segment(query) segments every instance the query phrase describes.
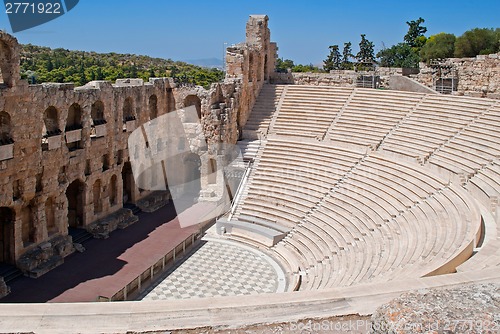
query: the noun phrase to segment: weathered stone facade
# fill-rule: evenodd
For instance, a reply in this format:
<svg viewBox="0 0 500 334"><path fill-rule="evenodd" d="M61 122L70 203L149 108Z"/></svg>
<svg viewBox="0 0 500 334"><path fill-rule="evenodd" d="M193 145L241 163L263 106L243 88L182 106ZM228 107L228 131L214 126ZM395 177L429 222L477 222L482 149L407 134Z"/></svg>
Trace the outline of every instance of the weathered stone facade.
<svg viewBox="0 0 500 334"><path fill-rule="evenodd" d="M448 59L443 63L455 69L458 77L458 85L456 94L461 95L477 97L484 97L496 99L500 99L500 53L488 55L480 55L473 58L452 58ZM433 87L433 76L434 68L424 63L420 63L420 74L410 76L428 87Z"/></svg>
<svg viewBox="0 0 500 334"><path fill-rule="evenodd" d="M227 49L226 60L227 78L239 78L241 85L239 89L241 93L237 118L237 124L239 131L245 125L257 97L263 84L268 81L271 76L274 72L277 50L276 44L270 41L270 31L268 28L268 17L264 15L252 15L249 20L246 29L246 42L241 44L233 45Z"/></svg>
<svg viewBox="0 0 500 334"><path fill-rule="evenodd" d="M271 83L280 84L314 85L327 86L352 87L356 86L356 81L359 76L364 75L375 75L380 77L380 87L383 88L391 89L390 78L396 76L406 76L432 89L437 75L435 69L425 63L420 63L420 72L416 74L406 73L407 69L378 67L375 72L359 72L351 70L334 70L329 73L271 73ZM499 54L481 55L474 58L450 58L442 63L456 71L456 78L458 83L455 95L479 97L483 97L495 99L500 99L500 52ZM444 76L452 75L444 70Z"/></svg>
<svg viewBox="0 0 500 334"><path fill-rule="evenodd" d="M327 86L350 87L356 86L357 78L363 75L368 76L375 75L387 80L391 76L399 76L403 75L403 69L397 68L378 67L375 72L370 72L350 70L333 70L328 73L311 73L307 72L301 73L293 72L295 73L271 73L271 83L280 84L311 85Z"/></svg>
<svg viewBox="0 0 500 334"><path fill-rule="evenodd" d="M86 229L98 236L105 237L112 230L130 221L130 213L122 206L128 202L136 204L151 195L166 201L170 196L136 188L129 160L128 137L133 130L154 118L187 106L196 105L201 124L193 125L193 134L203 134L209 145L222 142L235 143L240 129L245 123L262 85L274 68L276 46L270 42L267 16L251 16L247 26L247 39L245 43L228 49L228 65L227 78L224 82L215 84L208 90L199 87L178 85L171 78L157 78L145 83L140 79L121 79L114 84L104 81L93 81L82 87L75 87L71 84L54 84L30 85L19 79L20 54L17 39L0 31L0 226L0 262L18 265L27 274L37 276L63 262L63 258L75 250L68 232L70 227ZM209 150L209 154L200 155L201 163L202 186L206 184L203 167L209 159L217 160L218 150ZM154 198L145 202L161 207ZM200 153L194 147L192 153Z"/></svg>

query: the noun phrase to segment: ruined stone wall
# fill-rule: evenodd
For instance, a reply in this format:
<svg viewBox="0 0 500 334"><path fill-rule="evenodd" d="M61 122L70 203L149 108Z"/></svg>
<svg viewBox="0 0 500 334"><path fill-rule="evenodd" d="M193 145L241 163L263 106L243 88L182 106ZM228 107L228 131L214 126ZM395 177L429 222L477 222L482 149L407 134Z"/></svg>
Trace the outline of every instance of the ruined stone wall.
<svg viewBox="0 0 500 334"><path fill-rule="evenodd" d="M482 55L472 58L453 58L447 59L445 63L452 66L457 70L458 78L458 85L456 94L461 95L477 97L485 97L489 98L500 99L500 53L496 54ZM416 80L425 85L432 88L433 84L433 68L424 63L420 63L420 74L410 76Z"/></svg>
<svg viewBox="0 0 500 334"><path fill-rule="evenodd" d="M269 81L274 72L277 50L276 44L270 41L270 31L268 27L268 17L264 15L252 15L247 23L246 32L246 42L228 47L226 54L226 64L227 78L231 78L240 81L238 93L240 98L238 106L237 123L237 127L240 132L247 121L256 99L264 83Z"/></svg>
<svg viewBox="0 0 500 334"><path fill-rule="evenodd" d="M308 72L302 73L273 73L271 76L271 83L278 84L314 85L324 86L353 87L356 85L356 79L362 75L372 75L374 72L368 72L349 70L333 70L328 73L312 73ZM388 80L389 77L394 75L398 76L402 75L402 68L391 68L379 67L374 74Z"/></svg>
<svg viewBox="0 0 500 334"><path fill-rule="evenodd" d="M192 123L193 153L201 156L201 166L207 166L207 161L213 159L219 163L218 143L236 143L241 126L245 123L262 85L274 69L276 46L269 42L268 16L251 16L247 25L247 41L232 51L228 49L228 74L225 82L213 84L209 90L200 87L179 85L169 78L151 79L146 84L140 79L120 79L114 84L104 81L95 81L76 88L71 84L46 84L29 86L25 81L19 80L19 45L13 36L0 32L0 179L0 224L8 225L7 232L0 236L3 245L0 261L15 264L35 275L42 264L50 262L53 267L74 250L68 231L69 226L95 231L94 224L121 210L126 201L137 203L149 195L151 191L139 189L135 184L129 160L128 137L132 131L152 119L177 109L195 104L202 121ZM210 147L206 152L198 152L205 139ZM183 168L184 161L179 161L179 169Z"/></svg>

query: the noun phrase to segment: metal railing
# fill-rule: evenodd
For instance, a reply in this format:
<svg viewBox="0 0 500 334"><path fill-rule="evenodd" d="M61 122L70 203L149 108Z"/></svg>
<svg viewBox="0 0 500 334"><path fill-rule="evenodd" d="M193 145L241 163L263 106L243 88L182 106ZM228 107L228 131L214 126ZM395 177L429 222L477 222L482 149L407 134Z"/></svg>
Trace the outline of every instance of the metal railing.
<svg viewBox="0 0 500 334"><path fill-rule="evenodd" d="M145 289L153 283L155 278L159 278L159 276L174 266L177 260L184 257L189 250L193 247L197 239L197 235L201 235L203 229L200 229L198 232L194 233L184 240L173 249L151 266L117 292L110 297L103 296L99 296L96 301L100 302L123 301L134 299L139 296Z"/></svg>
<svg viewBox="0 0 500 334"><path fill-rule="evenodd" d="M236 191L236 195L233 199L231 203L231 208L229 212L228 221L231 220L232 216L233 216L242 195L242 191L243 191L248 179L250 173L253 167L254 162L253 160L249 162L245 168L245 172Z"/></svg>

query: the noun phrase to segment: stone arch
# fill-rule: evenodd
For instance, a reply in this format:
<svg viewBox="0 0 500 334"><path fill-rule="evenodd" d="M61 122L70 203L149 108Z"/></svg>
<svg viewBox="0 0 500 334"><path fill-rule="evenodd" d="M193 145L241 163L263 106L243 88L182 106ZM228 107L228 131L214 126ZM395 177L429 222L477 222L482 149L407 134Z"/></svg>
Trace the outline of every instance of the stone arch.
<svg viewBox="0 0 500 334"><path fill-rule="evenodd" d="M106 128L105 123L106 125L105 114L105 107L102 101L98 100L92 104L91 109L91 116L92 120L91 131L91 138L97 138L105 136L106 132Z"/></svg>
<svg viewBox="0 0 500 334"><path fill-rule="evenodd" d="M158 117L158 100L157 96L153 94L149 98L149 114L150 120L152 120Z"/></svg>
<svg viewBox="0 0 500 334"><path fill-rule="evenodd" d="M65 130L66 132L66 141L68 149L71 151L82 148L81 134L82 124L82 110L79 104L74 103L69 107Z"/></svg>
<svg viewBox="0 0 500 334"><path fill-rule="evenodd" d="M56 224L55 213L54 207L55 205L53 198L48 198L46 202L45 203L45 217L47 229L48 236L54 235L58 232L58 228Z"/></svg>
<svg viewBox="0 0 500 334"><path fill-rule="evenodd" d="M208 184L216 184L217 182L217 162L215 159L211 158L209 158L207 164L207 176Z"/></svg>
<svg viewBox="0 0 500 334"><path fill-rule="evenodd" d="M184 107L195 106L196 108L198 119L199 120L193 120L191 119L185 121L189 122L196 122L201 121L201 102L200 98L196 95L188 95L184 100Z"/></svg>
<svg viewBox="0 0 500 334"><path fill-rule="evenodd" d="M93 125L100 125L95 123L97 122L95 121L105 121L105 114L104 116L105 111L105 107L103 102L99 100L95 102L94 102L91 107L91 116L93 123Z"/></svg>
<svg viewBox="0 0 500 334"><path fill-rule="evenodd" d="M66 131L68 131L82 128L82 110L79 104L75 103L74 103L69 107L68 111L68 115L66 123Z"/></svg>
<svg viewBox="0 0 500 334"><path fill-rule="evenodd" d="M0 263L14 263L14 236L15 214L14 210L10 208L6 207L0 207Z"/></svg>
<svg viewBox="0 0 500 334"><path fill-rule="evenodd" d="M92 188L93 198L93 202L94 214L98 214L102 212L102 208L101 193L102 191L101 182L99 179L94 182L94 184Z"/></svg>
<svg viewBox="0 0 500 334"><path fill-rule="evenodd" d="M201 165L201 160L199 155L192 153L184 158L184 166L185 175L184 182L186 185L185 190L185 194L192 197L198 197L199 193L201 189L201 173L200 169Z"/></svg>
<svg viewBox="0 0 500 334"><path fill-rule="evenodd" d="M125 121L134 120L136 116L135 117L134 106L133 98L129 97L125 99L123 107L123 120Z"/></svg>
<svg viewBox="0 0 500 334"><path fill-rule="evenodd" d="M109 202L111 206L113 206L117 204L117 199L118 187L117 176L113 174L110 180L110 184L109 187L110 191L109 196Z"/></svg>
<svg viewBox="0 0 500 334"><path fill-rule="evenodd" d="M33 213L34 215L33 208L30 203L30 205L23 207L21 211L22 234L22 240L24 247L26 247L31 244L35 242L35 235Z"/></svg>
<svg viewBox="0 0 500 334"><path fill-rule="evenodd" d="M59 128L59 124L58 117L59 113L57 109L53 106L49 106L44 112L43 117L43 135L52 135L56 134L60 131Z"/></svg>
<svg viewBox="0 0 500 334"><path fill-rule="evenodd" d="M84 197L85 185L82 181L77 179L70 184L66 190L66 195L68 202L67 216L68 220L68 226L72 228L84 227Z"/></svg>
<svg viewBox="0 0 500 334"><path fill-rule="evenodd" d="M2 111L1 113L0 111L0 145L3 145L8 144L13 142L12 137L11 130L12 132L11 123L11 119L10 115L6 112Z"/></svg>

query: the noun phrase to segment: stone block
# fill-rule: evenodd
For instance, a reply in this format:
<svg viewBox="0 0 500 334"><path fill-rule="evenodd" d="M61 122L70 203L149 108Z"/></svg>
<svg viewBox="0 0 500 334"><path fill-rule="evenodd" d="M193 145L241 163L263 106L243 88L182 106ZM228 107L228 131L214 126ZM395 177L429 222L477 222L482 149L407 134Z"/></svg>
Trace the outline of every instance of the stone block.
<svg viewBox="0 0 500 334"><path fill-rule="evenodd" d="M91 224L87 228L88 232L92 234L94 238L101 239L107 239L109 236L109 234L119 228L122 229L138 221L138 217L134 215L130 209L123 208L110 215Z"/></svg>
<svg viewBox="0 0 500 334"><path fill-rule="evenodd" d="M170 202L171 196L169 191L159 191L153 193L142 199L137 202L137 206L144 212L153 212L159 209Z"/></svg>
<svg viewBox="0 0 500 334"><path fill-rule="evenodd" d="M133 132L136 128L137 127L136 124L136 120L128 120L130 121L126 121L126 131L129 132Z"/></svg>
<svg viewBox="0 0 500 334"><path fill-rule="evenodd" d="M14 144L6 144L8 145L4 145L0 146L0 161L5 160L12 159L14 155L14 151L13 148Z"/></svg>
<svg viewBox="0 0 500 334"><path fill-rule="evenodd" d="M65 135L66 141L66 143L72 143L77 142L81 140L82 129L79 129L75 130L67 131Z"/></svg>
<svg viewBox="0 0 500 334"><path fill-rule="evenodd" d="M37 247L27 252L17 261L17 267L27 275L31 277L37 278L56 267L64 262L63 258L74 252L74 248L70 236L57 236L47 242L43 242Z"/></svg>
<svg viewBox="0 0 500 334"><path fill-rule="evenodd" d="M54 135L56 136L51 136L47 138L48 144L48 148L49 150L53 150L57 149L61 147L61 136L63 135Z"/></svg>
<svg viewBox="0 0 500 334"><path fill-rule="evenodd" d="M106 124L103 124L95 126L95 137L102 137L106 136L107 131Z"/></svg>

